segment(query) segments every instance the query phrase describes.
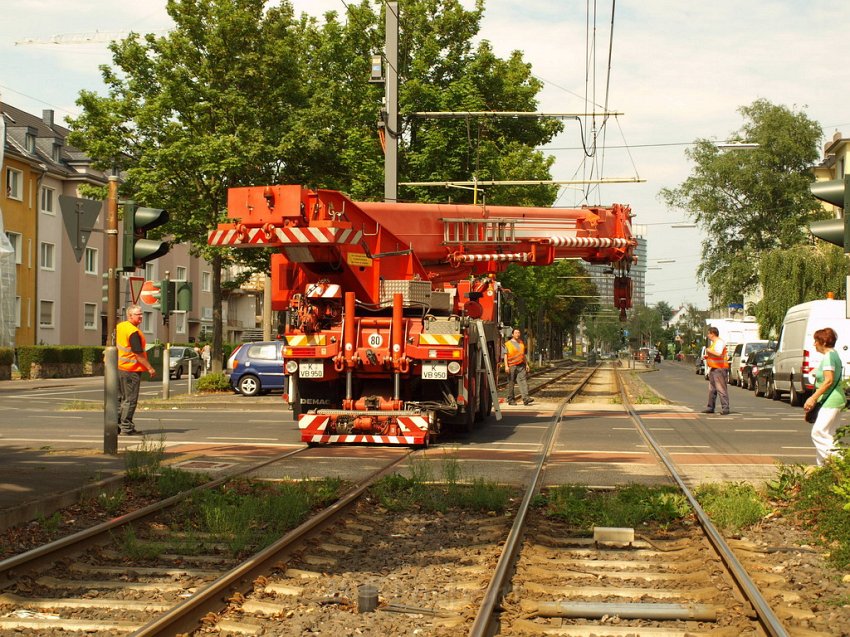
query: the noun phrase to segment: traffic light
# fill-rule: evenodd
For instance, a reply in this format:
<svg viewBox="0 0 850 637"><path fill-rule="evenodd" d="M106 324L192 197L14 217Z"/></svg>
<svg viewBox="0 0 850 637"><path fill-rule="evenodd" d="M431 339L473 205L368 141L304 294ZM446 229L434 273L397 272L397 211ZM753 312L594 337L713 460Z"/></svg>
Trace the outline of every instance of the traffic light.
<svg viewBox="0 0 850 637"><path fill-rule="evenodd" d="M105 271L102 275L103 280L102 291L102 301L105 305L108 301L109 279L109 273Z"/></svg>
<svg viewBox="0 0 850 637"><path fill-rule="evenodd" d="M811 233L815 236L830 243L843 247L846 254L850 251L850 196L844 196L850 189L850 175L846 175L843 179L816 182L810 185L811 192L817 199L831 204L843 210L843 218L811 222L809 226Z"/></svg>
<svg viewBox="0 0 850 637"><path fill-rule="evenodd" d="M174 292L175 304L176 310L190 312L192 308L193 292L193 288L192 283L184 280L178 280L171 283L175 286Z"/></svg>
<svg viewBox="0 0 850 637"><path fill-rule="evenodd" d="M126 272L133 272L137 268L152 260L164 255L170 250L167 242L159 239L147 239L147 232L168 222L169 216L166 210L138 206L136 202L128 201L124 203L122 269Z"/></svg>
<svg viewBox="0 0 850 637"><path fill-rule="evenodd" d="M175 282L167 280L162 280L156 283L157 289L148 293L157 301L152 305L152 309L160 311L165 316L171 313L175 310Z"/></svg>

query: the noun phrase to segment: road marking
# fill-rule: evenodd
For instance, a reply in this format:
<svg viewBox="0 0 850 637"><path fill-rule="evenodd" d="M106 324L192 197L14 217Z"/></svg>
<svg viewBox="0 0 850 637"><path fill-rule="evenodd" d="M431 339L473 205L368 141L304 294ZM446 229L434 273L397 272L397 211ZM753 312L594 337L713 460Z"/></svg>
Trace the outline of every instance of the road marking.
<svg viewBox="0 0 850 637"><path fill-rule="evenodd" d="M249 437L207 437L208 440L230 440L253 441L276 441L280 439L276 438L271 438Z"/></svg>
<svg viewBox="0 0 850 637"><path fill-rule="evenodd" d="M491 442L489 443L484 443L480 446L487 446L491 445L496 446L523 446L540 447L542 443L532 443L510 442Z"/></svg>
<svg viewBox="0 0 850 637"><path fill-rule="evenodd" d="M782 449L801 450L807 450L812 451L815 449L811 446L802 447L790 446L784 446L780 448Z"/></svg>
<svg viewBox="0 0 850 637"><path fill-rule="evenodd" d="M736 433L740 432L755 433L795 433L799 431L795 429L788 430L776 429L734 429Z"/></svg>

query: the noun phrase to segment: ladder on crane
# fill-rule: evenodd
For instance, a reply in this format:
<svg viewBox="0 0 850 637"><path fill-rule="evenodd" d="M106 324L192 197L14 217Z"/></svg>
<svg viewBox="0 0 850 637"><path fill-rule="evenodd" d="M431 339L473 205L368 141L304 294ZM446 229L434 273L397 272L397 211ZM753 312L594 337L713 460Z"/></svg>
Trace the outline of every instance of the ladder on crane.
<svg viewBox="0 0 850 637"><path fill-rule="evenodd" d="M515 227L516 219L506 218L472 219L466 218L446 218L442 220L444 224L444 244L481 244L504 243L516 243Z"/></svg>
<svg viewBox="0 0 850 637"><path fill-rule="evenodd" d="M492 403L496 416L496 420L500 421L502 417L492 361L491 362L485 335L483 321L482 319L476 319L474 322L476 326L480 347L484 361L487 374L488 386L491 396Z"/></svg>

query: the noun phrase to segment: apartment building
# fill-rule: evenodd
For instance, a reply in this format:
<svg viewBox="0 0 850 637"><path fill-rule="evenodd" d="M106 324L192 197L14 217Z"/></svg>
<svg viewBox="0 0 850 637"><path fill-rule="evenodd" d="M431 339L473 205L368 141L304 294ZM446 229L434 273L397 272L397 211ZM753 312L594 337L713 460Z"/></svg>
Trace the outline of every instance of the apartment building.
<svg viewBox="0 0 850 637"><path fill-rule="evenodd" d="M14 345L51 344L101 345L106 342L106 318L103 286L107 252L105 228L107 212L104 202L89 236L81 242L72 220L66 220L60 207L60 195L81 198L81 185L104 186L108 180L107 174L94 169L89 158L66 142L68 129L57 124L52 110L44 110L40 117L0 102L0 112L6 131L2 163L1 222L14 252L14 306L9 317L0 303L0 321L14 325ZM166 255L146 264L144 268L122 276L119 285L119 320L124 318L124 309L131 303L129 277L142 277L150 281L160 281L168 275L171 280L186 280L193 284L192 308L188 311L174 313L166 327L160 313L142 303L145 314L142 328L149 341L174 342L201 341L212 337L213 320L212 269L209 263L190 254L191 245L177 244ZM224 339L239 340L244 332L255 330L261 311L262 292L249 287L224 299Z"/></svg>

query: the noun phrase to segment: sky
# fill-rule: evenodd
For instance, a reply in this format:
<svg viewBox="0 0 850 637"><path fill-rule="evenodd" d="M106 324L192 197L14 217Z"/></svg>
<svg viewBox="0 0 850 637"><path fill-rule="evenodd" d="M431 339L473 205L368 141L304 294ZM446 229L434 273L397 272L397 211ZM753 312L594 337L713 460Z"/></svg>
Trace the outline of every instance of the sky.
<svg viewBox="0 0 850 637"><path fill-rule="evenodd" d="M480 37L491 42L497 55L504 57L518 49L544 85L538 110L549 113L586 112L592 102L620 115L607 121L593 166L583 160L582 133L575 122L565 122L564 132L542 150L554 156L553 179L574 180L590 176L645 181L602 185L591 193L589 204L629 204L648 241L647 304L665 301L675 308L689 303L708 310L707 289L697 279L703 233L698 227L673 227L691 223L683 211L668 209L658 196L661 189L678 187L693 170L684 153L696 139L725 140L744 124L737 109L760 99L803 111L822 126L826 140L843 128L850 131L850 83L839 81L846 77L843 52L835 27L842 13L835 3L822 0L774 0L770 2L715 0L711 3L653 0L624 2L612 3L566 0L486 0ZM0 100L35 114L51 107L59 120L80 113L75 101L80 89L103 91L98 65L111 62L105 43L57 43L15 44L90 33L166 32L171 24L163 0L63 0L18 0L0 23ZM346 0L292 0L296 10L320 17L327 10L345 11ZM568 186L562 190L556 206L581 206L583 193ZM596 4L597 16L588 18L587 7ZM404 0L398 1L403 21ZM460 0L469 8L474 0Z"/></svg>

